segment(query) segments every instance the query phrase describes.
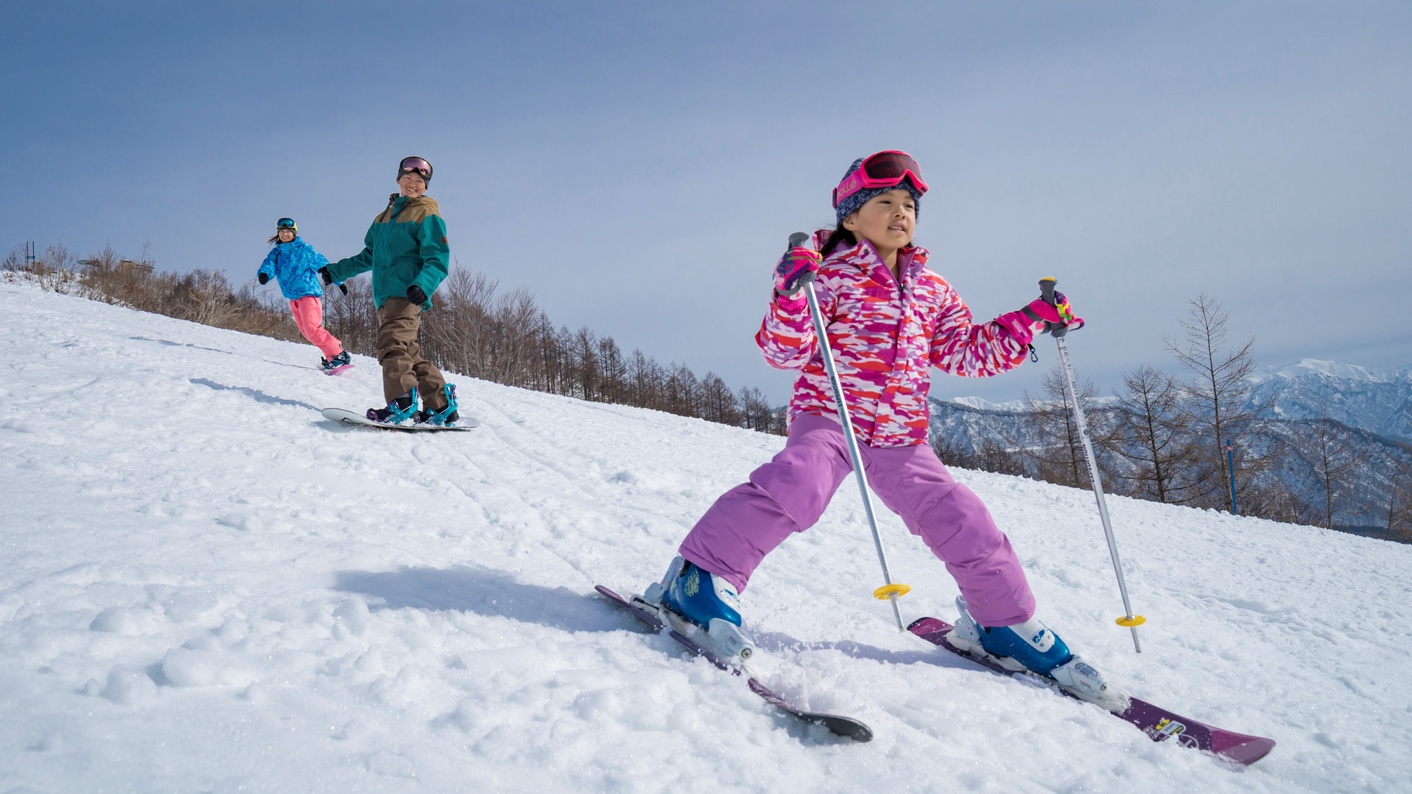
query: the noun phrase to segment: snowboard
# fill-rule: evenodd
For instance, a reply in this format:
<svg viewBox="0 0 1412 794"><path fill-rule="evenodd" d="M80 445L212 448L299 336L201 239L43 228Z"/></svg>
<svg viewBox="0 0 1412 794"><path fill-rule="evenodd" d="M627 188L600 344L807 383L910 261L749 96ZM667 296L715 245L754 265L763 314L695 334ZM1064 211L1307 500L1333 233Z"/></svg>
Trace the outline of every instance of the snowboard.
<svg viewBox="0 0 1412 794"><path fill-rule="evenodd" d="M364 426L381 429L409 432L443 432L466 431L478 426L479 422L474 418L463 415L455 426L441 426L428 424L398 425L377 422L370 419L363 413L337 408L324 408L321 413L325 418L338 423Z"/></svg>
<svg viewBox="0 0 1412 794"><path fill-rule="evenodd" d="M353 368L354 364L350 363L335 368L323 370L326 375L336 375Z"/></svg>

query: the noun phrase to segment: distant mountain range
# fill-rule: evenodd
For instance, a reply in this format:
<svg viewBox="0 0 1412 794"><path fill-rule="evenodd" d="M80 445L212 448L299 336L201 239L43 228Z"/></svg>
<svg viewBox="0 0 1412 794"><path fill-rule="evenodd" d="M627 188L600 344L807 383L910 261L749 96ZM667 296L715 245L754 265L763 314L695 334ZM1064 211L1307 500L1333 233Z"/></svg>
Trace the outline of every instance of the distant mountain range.
<svg viewBox="0 0 1412 794"><path fill-rule="evenodd" d="M1412 369L1378 370L1334 362L1306 359L1286 366L1261 368L1250 378L1251 390L1244 409L1259 407L1256 422L1233 442L1273 463L1260 477L1266 486L1278 486L1301 503L1297 512L1309 523L1323 523L1326 493L1321 486L1318 448L1335 450L1350 466L1336 495L1335 528L1375 535L1388 526L1389 508L1412 497L1407 478L1412 468ZM1028 401L993 404L975 397L932 401L932 433L958 466L1037 475L1033 460L1056 442L1045 432ZM1095 439L1116 424L1120 408L1116 397L1097 397L1087 411ZM1121 456L1099 449L1100 467L1106 472L1122 472L1127 464Z"/></svg>
<svg viewBox="0 0 1412 794"><path fill-rule="evenodd" d="M1354 365L1311 359L1304 359L1284 367L1261 369L1251 380L1255 385L1250 401L1253 406L1269 401L1268 418L1283 420L1315 420L1324 418L1395 441L1412 444L1412 370L1374 370Z"/></svg>

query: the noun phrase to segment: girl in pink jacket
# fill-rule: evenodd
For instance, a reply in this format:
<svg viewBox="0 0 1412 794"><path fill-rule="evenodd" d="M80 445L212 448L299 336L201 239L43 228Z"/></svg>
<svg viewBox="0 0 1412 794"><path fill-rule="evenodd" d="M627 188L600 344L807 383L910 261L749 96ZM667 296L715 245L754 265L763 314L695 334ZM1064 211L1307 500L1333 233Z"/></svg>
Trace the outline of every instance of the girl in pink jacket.
<svg viewBox="0 0 1412 794"><path fill-rule="evenodd" d="M968 377L990 377L1020 366L1036 333L1081 325L1061 294L1053 304L1039 299L1022 309L979 323L951 285L926 266L928 252L912 244L920 199L928 188L915 161L903 152L884 151L853 162L833 194L838 226L815 234L810 244L789 250L776 268L776 290L755 341L772 367L801 371L790 402L788 439L784 449L741 484L720 497L687 535L662 582L649 588L645 598L677 617L706 628L715 646L735 651L751 644L741 631L738 595L764 557L791 534L812 528L852 469L820 349L802 289L804 277L811 275L871 489L942 561L961 589L956 643L1052 677L1070 688L1095 695L1103 689L1102 679L1035 616L1035 600L1010 543L974 492L954 480L928 443L930 369Z"/></svg>

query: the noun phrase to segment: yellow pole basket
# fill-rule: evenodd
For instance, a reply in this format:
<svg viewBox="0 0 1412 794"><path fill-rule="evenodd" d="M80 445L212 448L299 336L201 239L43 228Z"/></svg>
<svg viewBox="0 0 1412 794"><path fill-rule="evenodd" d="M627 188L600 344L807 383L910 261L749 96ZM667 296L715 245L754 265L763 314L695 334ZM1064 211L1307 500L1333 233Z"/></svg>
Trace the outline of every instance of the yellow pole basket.
<svg viewBox="0 0 1412 794"><path fill-rule="evenodd" d="M908 593L911 589L909 585L897 583L882 586L878 588L873 592L873 596L879 600L887 600L894 597L899 597Z"/></svg>

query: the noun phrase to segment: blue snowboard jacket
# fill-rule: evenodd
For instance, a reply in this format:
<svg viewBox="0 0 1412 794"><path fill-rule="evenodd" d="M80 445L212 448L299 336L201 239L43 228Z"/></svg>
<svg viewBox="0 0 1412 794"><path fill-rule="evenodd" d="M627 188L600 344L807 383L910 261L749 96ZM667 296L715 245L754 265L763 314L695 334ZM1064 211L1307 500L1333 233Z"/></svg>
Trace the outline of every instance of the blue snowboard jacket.
<svg viewBox="0 0 1412 794"><path fill-rule="evenodd" d="M290 243L278 243L272 248L258 271L276 279L285 298L292 301L307 296L323 296L324 286L318 270L328 264L328 260L311 246L296 236Z"/></svg>

